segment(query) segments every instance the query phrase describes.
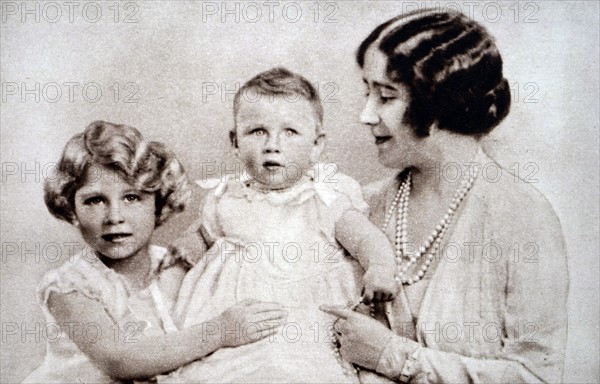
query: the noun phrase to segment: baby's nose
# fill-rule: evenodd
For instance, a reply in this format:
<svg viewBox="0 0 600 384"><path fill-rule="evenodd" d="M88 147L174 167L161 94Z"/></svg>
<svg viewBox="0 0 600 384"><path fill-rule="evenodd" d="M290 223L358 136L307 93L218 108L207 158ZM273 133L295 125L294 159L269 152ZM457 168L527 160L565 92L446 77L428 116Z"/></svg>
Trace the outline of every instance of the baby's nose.
<svg viewBox="0 0 600 384"><path fill-rule="evenodd" d="M271 153L276 152L276 153L280 152L280 140L278 135L269 135L266 140L264 147L264 151L267 153Z"/></svg>

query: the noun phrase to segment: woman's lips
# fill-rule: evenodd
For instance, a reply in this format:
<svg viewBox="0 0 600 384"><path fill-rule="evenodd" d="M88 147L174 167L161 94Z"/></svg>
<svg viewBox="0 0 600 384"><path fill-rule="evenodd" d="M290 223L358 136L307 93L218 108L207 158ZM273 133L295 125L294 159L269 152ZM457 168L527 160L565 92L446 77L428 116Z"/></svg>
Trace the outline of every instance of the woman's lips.
<svg viewBox="0 0 600 384"><path fill-rule="evenodd" d="M388 141L393 137L391 136L375 136L375 144L378 145L382 144Z"/></svg>
<svg viewBox="0 0 600 384"><path fill-rule="evenodd" d="M110 233L112 234L108 234L102 235L102 239L105 241L114 243L118 243L126 241L128 238L132 236L132 234L128 233Z"/></svg>

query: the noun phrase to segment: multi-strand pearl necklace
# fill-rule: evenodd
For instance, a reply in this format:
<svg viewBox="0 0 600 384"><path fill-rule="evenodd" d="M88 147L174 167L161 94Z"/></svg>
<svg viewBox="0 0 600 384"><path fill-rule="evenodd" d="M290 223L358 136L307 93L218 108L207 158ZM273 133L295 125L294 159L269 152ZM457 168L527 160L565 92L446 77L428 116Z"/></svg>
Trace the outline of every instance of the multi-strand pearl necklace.
<svg viewBox="0 0 600 384"><path fill-rule="evenodd" d="M424 276L438 251L442 240L456 211L468 192L472 187L478 172L476 167L473 173L466 178L456 192L450 205L443 217L420 247L416 253L410 254L407 249L408 227L408 217L409 199L411 188L411 171L409 171L399 187L396 195L384 219L383 229L384 233L394 212L397 211L395 242L395 251L397 266L396 280L409 285L418 281ZM360 370L355 365L353 370L342 358L339 349L337 336L332 327L332 344L333 352L343 369L345 374L349 376L357 375ZM409 271L425 254L425 261L413 271L413 276L411 277ZM348 307L353 311L362 301L362 297L360 302Z"/></svg>
<svg viewBox="0 0 600 384"><path fill-rule="evenodd" d="M418 281L424 276L436 255L439 249L441 242L458 207L463 200L473 184L478 171L477 167L463 182L456 192L450 205L443 217L432 232L420 246L417 252L410 254L407 248L408 236L408 217L409 199L411 188L411 170L404 179L399 186L398 191L385 217L384 221L383 230L385 231L395 210L397 213L395 239L395 251L397 266L396 280L404 284L410 285ZM424 260L418 267L417 263L422 257Z"/></svg>

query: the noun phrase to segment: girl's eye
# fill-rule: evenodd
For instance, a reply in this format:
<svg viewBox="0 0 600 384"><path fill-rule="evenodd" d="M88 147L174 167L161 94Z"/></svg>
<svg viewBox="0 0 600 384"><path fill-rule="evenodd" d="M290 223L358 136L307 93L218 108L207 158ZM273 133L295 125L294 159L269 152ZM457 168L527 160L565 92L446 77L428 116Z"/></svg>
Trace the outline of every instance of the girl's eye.
<svg viewBox="0 0 600 384"><path fill-rule="evenodd" d="M91 197L84 200L84 204L87 205L96 205L101 203L104 201L102 197L98 196L93 196L95 197Z"/></svg>
<svg viewBox="0 0 600 384"><path fill-rule="evenodd" d="M298 134L298 131L295 130L291 128L287 128L286 130L285 128L285 135L289 137L294 136Z"/></svg>
<svg viewBox="0 0 600 384"><path fill-rule="evenodd" d="M139 195L135 194L128 194L125 196L125 200L129 202L140 201L141 199L141 197Z"/></svg>

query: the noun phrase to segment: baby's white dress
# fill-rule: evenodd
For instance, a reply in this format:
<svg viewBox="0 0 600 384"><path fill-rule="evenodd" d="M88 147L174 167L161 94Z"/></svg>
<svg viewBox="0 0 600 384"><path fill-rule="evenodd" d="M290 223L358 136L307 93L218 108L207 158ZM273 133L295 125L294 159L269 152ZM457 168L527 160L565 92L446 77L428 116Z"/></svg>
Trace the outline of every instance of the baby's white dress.
<svg viewBox="0 0 600 384"><path fill-rule="evenodd" d="M200 233L210 248L188 273L183 281L174 317L180 322L180 328L208 321L236 303L248 299L281 303L288 312L287 324L273 336L257 342L234 348L223 348L160 379L166 382L230 382L317 383L358 382L355 369L342 359L334 348L334 340L331 327L335 318L317 309L322 304L346 305L358 301L362 269L345 251L335 239L335 223L348 209L366 212L368 207L362 198L359 184L348 176L338 173L329 179L324 177L307 179L283 192L275 191L265 192L252 188L251 184L242 180L228 179L210 190L201 208ZM215 325L206 324L206 333L215 333Z"/></svg>

